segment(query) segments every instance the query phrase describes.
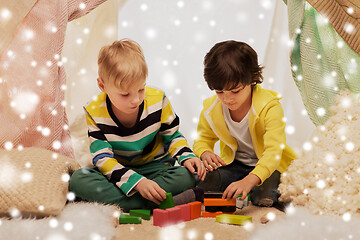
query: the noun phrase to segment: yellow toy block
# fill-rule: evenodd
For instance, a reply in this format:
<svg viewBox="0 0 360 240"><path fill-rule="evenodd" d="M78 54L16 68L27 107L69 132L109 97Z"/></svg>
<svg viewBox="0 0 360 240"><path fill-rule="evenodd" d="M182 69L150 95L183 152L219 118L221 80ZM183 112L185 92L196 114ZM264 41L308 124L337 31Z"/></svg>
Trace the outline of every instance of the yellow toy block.
<svg viewBox="0 0 360 240"><path fill-rule="evenodd" d="M230 224L240 225L244 225L252 222L252 217L250 216L237 215L227 214L224 214L216 216L216 222Z"/></svg>

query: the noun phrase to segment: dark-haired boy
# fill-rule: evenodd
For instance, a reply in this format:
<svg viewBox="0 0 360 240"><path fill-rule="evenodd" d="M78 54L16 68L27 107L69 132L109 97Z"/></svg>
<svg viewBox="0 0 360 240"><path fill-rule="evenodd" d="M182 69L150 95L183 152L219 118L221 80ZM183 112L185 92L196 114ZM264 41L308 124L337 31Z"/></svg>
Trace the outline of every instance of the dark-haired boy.
<svg viewBox="0 0 360 240"><path fill-rule="evenodd" d="M235 198L242 194L243 200L250 191L252 204L263 206L271 206L278 201L279 194L277 189L280 182L280 174L285 171L295 157L295 153L286 143L285 125L283 109L279 101L280 97L273 91L262 89L259 84L263 81L262 68L258 63L257 53L246 43L231 40L218 43L206 54L204 61L204 77L210 89L215 90L216 95L205 100L198 124L198 137L195 141L193 148L196 155L200 157L209 172L204 181L198 185L206 191L223 191L223 198ZM220 140L220 156L214 153L214 144Z"/></svg>

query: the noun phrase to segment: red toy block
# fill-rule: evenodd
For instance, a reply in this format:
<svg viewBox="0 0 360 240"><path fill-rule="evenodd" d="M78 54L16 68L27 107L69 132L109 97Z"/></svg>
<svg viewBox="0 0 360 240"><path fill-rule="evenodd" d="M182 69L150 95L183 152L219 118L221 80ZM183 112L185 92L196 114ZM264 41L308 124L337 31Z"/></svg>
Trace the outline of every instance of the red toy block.
<svg viewBox="0 0 360 240"><path fill-rule="evenodd" d="M161 209L154 209L153 212L153 224L154 226L158 226L162 227L167 226L169 225L168 216L168 211Z"/></svg>
<svg viewBox="0 0 360 240"><path fill-rule="evenodd" d="M190 205L190 215L191 220L201 217L201 202L197 201L193 202L187 204Z"/></svg>
<svg viewBox="0 0 360 240"><path fill-rule="evenodd" d="M211 212L203 211L202 213L202 217L205 218L215 218L216 216L224 214L224 213L220 211L216 212ZM232 214L236 214L234 213L229 213Z"/></svg>
<svg viewBox="0 0 360 240"><path fill-rule="evenodd" d="M190 209L190 205L186 204L182 204L184 205L179 205L176 207L180 208L181 212L181 219L184 221L189 221L191 220Z"/></svg>
<svg viewBox="0 0 360 240"><path fill-rule="evenodd" d="M184 221L182 220L181 215L181 209L176 206L175 207L166 209L166 210L168 213L168 219L169 225L177 224Z"/></svg>
<svg viewBox="0 0 360 240"><path fill-rule="evenodd" d="M236 199L230 199L230 200L219 198L204 198L204 206L236 206Z"/></svg>

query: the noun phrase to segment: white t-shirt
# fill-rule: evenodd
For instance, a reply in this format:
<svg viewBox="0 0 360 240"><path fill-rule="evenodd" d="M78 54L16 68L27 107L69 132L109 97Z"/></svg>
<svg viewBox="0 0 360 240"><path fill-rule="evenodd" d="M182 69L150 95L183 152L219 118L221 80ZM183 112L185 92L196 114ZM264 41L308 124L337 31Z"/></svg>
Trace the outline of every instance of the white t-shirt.
<svg viewBox="0 0 360 240"><path fill-rule="evenodd" d="M253 146L248 124L249 114L250 110L243 119L239 122L234 121L231 117L229 109L223 105L223 110L225 121L227 125L231 135L237 140L237 151L235 155L235 160L237 160L248 166L255 166L258 160L255 152Z"/></svg>

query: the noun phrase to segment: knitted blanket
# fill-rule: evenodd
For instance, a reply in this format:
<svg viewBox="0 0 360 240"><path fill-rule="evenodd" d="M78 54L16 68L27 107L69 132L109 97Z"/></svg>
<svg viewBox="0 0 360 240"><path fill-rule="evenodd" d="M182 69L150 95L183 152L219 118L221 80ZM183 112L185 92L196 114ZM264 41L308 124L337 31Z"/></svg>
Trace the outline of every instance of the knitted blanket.
<svg viewBox="0 0 360 240"><path fill-rule="evenodd" d="M328 18L329 22L336 31L347 43L353 50L360 54L360 0L308 0L308 3L318 11L322 15Z"/></svg>

